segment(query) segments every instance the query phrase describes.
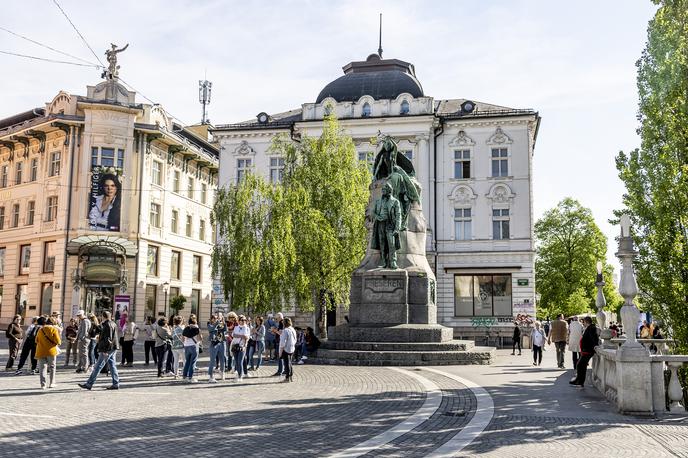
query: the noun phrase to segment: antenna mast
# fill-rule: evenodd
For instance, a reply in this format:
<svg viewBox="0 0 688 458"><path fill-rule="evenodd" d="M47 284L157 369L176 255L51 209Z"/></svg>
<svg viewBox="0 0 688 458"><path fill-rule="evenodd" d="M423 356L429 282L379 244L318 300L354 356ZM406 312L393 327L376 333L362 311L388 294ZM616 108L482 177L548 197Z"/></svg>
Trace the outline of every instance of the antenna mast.
<svg viewBox="0 0 688 458"><path fill-rule="evenodd" d="M209 124L209 121L207 117L207 107L210 103L211 97L212 82L205 79L203 80L199 80L199 102L203 105L202 113L202 117L201 124Z"/></svg>
<svg viewBox="0 0 688 458"><path fill-rule="evenodd" d="M380 13L379 18L379 43L378 54L382 60L382 55L383 51L381 43L382 41L382 13Z"/></svg>

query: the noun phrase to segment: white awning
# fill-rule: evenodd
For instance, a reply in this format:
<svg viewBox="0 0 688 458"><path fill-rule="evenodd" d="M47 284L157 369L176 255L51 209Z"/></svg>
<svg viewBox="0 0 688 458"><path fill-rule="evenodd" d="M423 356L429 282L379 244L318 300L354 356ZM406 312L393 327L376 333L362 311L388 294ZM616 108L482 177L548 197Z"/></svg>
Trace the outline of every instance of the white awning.
<svg viewBox="0 0 688 458"><path fill-rule="evenodd" d="M118 254L128 257L135 257L138 250L135 242L115 235L99 235L86 235L80 236L69 241L67 245L67 252L71 255L83 254L93 249L108 249Z"/></svg>

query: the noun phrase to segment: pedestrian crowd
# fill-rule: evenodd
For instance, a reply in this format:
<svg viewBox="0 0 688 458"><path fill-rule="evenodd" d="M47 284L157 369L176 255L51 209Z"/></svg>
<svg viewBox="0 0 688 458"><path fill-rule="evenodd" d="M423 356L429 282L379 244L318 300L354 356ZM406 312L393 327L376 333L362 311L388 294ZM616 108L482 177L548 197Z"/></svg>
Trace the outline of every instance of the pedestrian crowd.
<svg viewBox="0 0 688 458"><path fill-rule="evenodd" d="M139 338L143 338L144 365L155 364L158 378L169 377L188 383L199 383L199 355L207 351L209 355L207 381L212 384L227 380L229 375L235 374L230 381L239 382L261 368L266 360L277 362L277 371L272 375L282 377L283 382L293 382L293 363L302 364L321 344L310 326L305 329L295 328L291 319L281 313L269 314L265 320L259 316L254 319L233 312L213 314L205 326L199 325L197 316L193 314L186 318L178 315L168 318L147 317L140 326L131 316L123 314L114 319L109 311L102 312L100 318L81 310L64 327L58 313L34 318L25 330L22 326L22 316L17 314L6 330L9 346L9 356L5 370L19 375L27 373L39 374L41 389L54 388L58 354L64 354L64 368L69 367L72 361L77 373L84 373L89 378L78 386L91 390L100 373L110 374L112 382L106 389L117 390L120 386L116 352L121 351L120 368L134 366L134 347ZM32 366L29 372L23 369L28 360Z"/></svg>

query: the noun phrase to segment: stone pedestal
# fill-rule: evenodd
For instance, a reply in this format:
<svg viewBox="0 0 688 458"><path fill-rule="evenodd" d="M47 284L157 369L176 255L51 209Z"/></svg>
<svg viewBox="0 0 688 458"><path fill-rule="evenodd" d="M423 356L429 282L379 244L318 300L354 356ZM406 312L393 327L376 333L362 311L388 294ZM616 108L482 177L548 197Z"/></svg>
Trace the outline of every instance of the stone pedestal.
<svg viewBox="0 0 688 458"><path fill-rule="evenodd" d="M650 415L654 412L652 378L650 356L646 349L641 344L641 348L633 347L628 348L620 347L616 354L616 373L618 386L617 391L617 407L620 413L635 415Z"/></svg>

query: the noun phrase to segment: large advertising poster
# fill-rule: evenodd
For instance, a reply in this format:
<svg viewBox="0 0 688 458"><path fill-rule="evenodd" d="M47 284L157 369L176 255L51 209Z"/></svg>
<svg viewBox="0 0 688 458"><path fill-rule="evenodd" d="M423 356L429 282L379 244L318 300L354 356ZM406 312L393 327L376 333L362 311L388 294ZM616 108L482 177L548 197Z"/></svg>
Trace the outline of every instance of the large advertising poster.
<svg viewBox="0 0 688 458"><path fill-rule="evenodd" d="M121 175L121 170L111 167L93 166L92 170L90 199L89 206L89 229L99 231L120 231L121 203L122 196Z"/></svg>

